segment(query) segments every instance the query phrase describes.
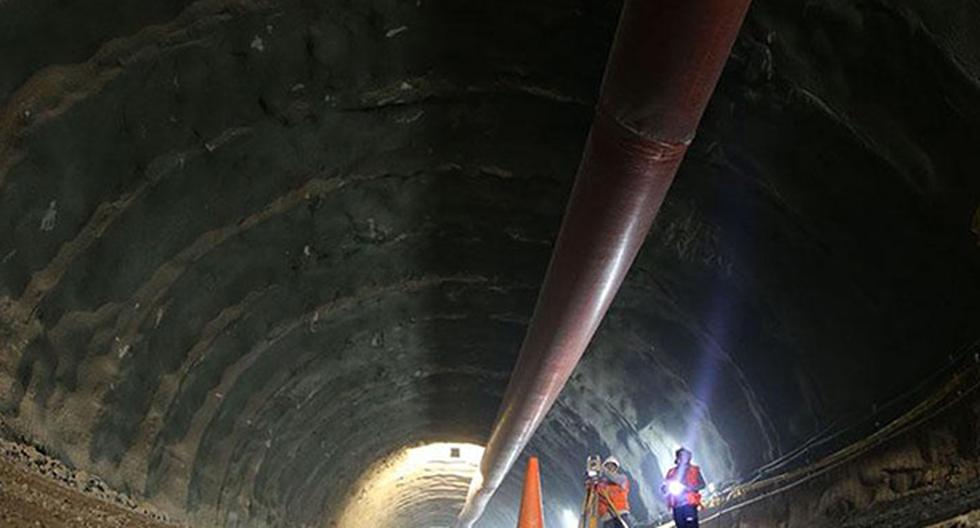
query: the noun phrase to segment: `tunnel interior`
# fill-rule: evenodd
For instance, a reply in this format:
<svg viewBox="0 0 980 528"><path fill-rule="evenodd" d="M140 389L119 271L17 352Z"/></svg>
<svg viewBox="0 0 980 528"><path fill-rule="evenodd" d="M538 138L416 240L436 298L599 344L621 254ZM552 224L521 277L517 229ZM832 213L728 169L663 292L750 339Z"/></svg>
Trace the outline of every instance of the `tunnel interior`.
<svg viewBox="0 0 980 528"><path fill-rule="evenodd" d="M450 526L497 411L538 293L581 154L621 4L608 0L171 0L148 2L9 0L0 3L0 412L8 426L75 464L193 524L230 526ZM541 458L547 524L561 527L579 507L585 455L616 453L635 482L634 516L653 520L666 509L654 488L679 445L689 446L713 487L744 481L764 470L804 463L792 454L817 439L853 440L841 433L935 382L934 377L980 338L980 5L972 0L756 0L700 128L647 241L582 362L525 452ZM498 528L514 525L521 476L513 473L478 526ZM467 456L443 458L455 445Z"/></svg>

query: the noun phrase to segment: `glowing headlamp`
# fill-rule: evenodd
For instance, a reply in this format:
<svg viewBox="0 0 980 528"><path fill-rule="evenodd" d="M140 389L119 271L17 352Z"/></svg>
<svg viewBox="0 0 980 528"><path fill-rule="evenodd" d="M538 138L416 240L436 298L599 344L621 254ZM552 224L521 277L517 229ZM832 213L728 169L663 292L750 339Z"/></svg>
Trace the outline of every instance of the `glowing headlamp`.
<svg viewBox="0 0 980 528"><path fill-rule="evenodd" d="M680 481L672 480L667 483L667 490L669 494L676 496L680 496L685 492L686 488Z"/></svg>

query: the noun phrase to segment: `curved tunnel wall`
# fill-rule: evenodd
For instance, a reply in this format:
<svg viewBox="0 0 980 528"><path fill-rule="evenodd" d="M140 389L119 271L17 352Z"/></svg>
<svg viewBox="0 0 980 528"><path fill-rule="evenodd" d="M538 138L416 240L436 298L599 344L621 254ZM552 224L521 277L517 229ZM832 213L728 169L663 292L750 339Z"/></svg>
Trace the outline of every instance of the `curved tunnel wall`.
<svg viewBox="0 0 980 528"><path fill-rule="evenodd" d="M13 0L0 5L0 21L19 21L1 34L0 96L0 378L4 420L53 451L170 510L209 524L319 525L334 520L365 467L420 442L483 442L497 408L536 294L592 113L591 106L618 9L602 1L497 2L492 9L469 2L212 1L155 3L156 8L129 12L98 3L85 15L75 7ZM924 2L759 2L754 7L700 132L654 230L589 353L530 447L541 457L549 523L577 504L584 455L615 450L639 484L636 514L646 519L661 508L652 487L677 443L690 443L713 483L743 477L828 427L849 421L935 370L978 334L980 257L969 222L980 204L978 95L977 8L965 2L956 20ZM484 526L512 524L519 484L512 477L494 500ZM84 28L66 20L115 12ZM46 31L64 37L26 47Z"/></svg>

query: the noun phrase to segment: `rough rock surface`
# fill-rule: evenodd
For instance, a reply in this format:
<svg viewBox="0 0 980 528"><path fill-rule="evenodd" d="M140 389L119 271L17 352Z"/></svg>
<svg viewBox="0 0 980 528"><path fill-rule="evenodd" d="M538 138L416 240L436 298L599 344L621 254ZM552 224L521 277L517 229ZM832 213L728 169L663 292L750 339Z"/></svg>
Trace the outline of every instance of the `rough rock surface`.
<svg viewBox="0 0 980 528"><path fill-rule="evenodd" d="M58 528L91 528L114 527L151 528L174 528L180 526L169 521L166 515L145 504L141 504L129 497L108 488L104 481L83 471L74 470L38 451L35 447L14 441L0 440L0 525L9 528L43 527Z"/></svg>
<svg viewBox="0 0 980 528"><path fill-rule="evenodd" d="M975 528L980 527L980 512L977 511L959 516L953 519L932 525L927 528Z"/></svg>
<svg viewBox="0 0 980 528"><path fill-rule="evenodd" d="M857 442L812 464L756 482L742 484L717 495L702 514L702 525L708 528L773 528L795 526L815 528L917 528L935 525L950 527L969 521L972 511L980 508L980 358L968 358L937 391L930 394L908 412Z"/></svg>
<svg viewBox="0 0 980 528"><path fill-rule="evenodd" d="M0 13L0 410L11 426L49 451L181 517L208 525L318 525L338 518L350 487L371 464L419 442L485 440L535 298L583 143L618 7L608 0L198 0L92 1L1 0ZM643 520L662 510L653 486L677 443L689 442L712 482L736 481L871 412L926 379L980 337L980 149L980 6L971 0L757 0L687 160L641 255L591 349L531 447L541 458L550 525L578 505L581 465L587 453L616 451L638 483L635 514ZM488 514L489 523L512 523L516 488L509 482ZM411 525L443 514L422 508Z"/></svg>

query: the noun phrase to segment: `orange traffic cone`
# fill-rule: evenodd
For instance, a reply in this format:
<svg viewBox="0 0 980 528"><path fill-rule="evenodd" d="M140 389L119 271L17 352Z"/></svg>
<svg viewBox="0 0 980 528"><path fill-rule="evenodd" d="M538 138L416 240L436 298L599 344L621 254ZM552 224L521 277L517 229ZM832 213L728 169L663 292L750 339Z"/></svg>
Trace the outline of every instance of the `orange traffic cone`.
<svg viewBox="0 0 980 528"><path fill-rule="evenodd" d="M544 528L542 509L541 485L540 480L538 458L532 456L528 462L525 478L523 492L520 509L518 528Z"/></svg>

